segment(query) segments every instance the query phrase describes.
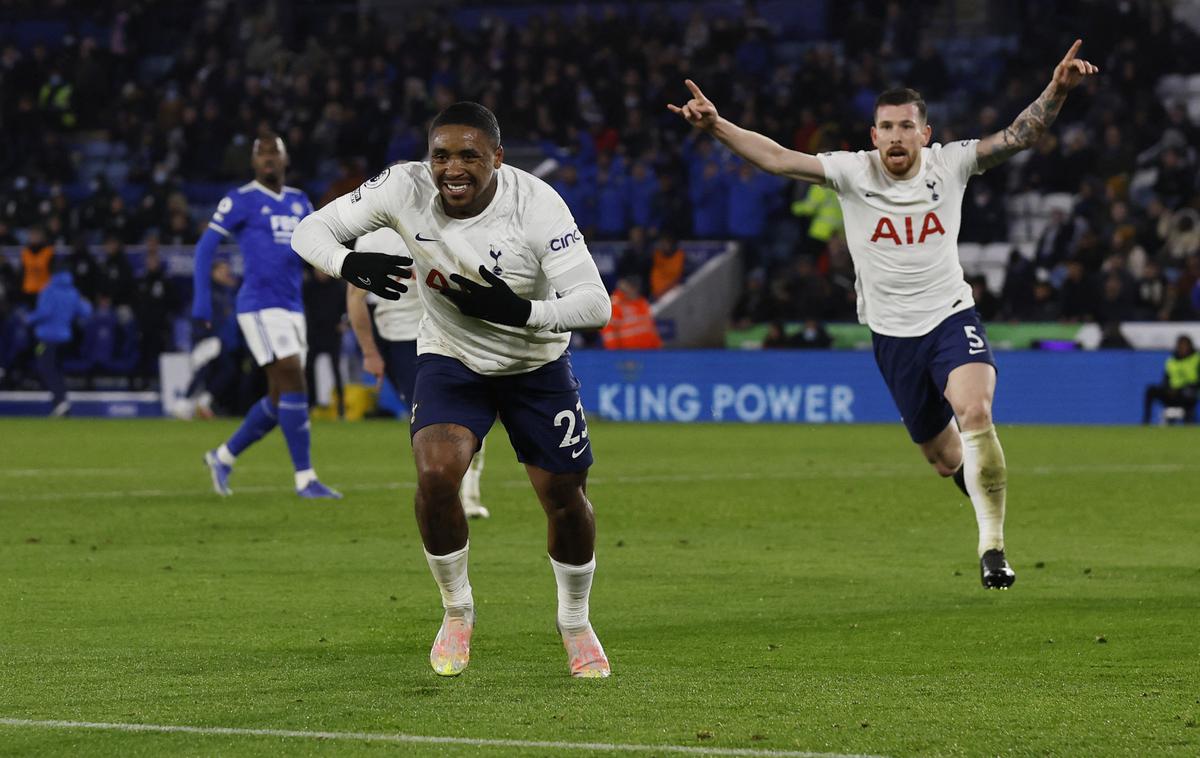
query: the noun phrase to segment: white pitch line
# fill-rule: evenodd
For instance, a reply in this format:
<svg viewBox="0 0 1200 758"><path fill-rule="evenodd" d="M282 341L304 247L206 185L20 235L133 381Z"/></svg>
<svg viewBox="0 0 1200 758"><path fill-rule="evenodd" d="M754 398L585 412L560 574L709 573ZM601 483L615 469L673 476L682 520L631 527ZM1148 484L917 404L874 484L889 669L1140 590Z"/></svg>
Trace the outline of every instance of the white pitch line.
<svg viewBox="0 0 1200 758"><path fill-rule="evenodd" d="M929 470L917 464L901 464L885 465L876 464L871 467L851 468L835 470L742 472L724 472L705 474L656 474L612 477L592 476L588 481L590 486L727 481L778 481L832 479L896 478L930 478ZM125 499L200 496L211 494L211 488L190 488L99 491L73 493L49 492L22 494L0 493L0 502ZM1200 464L1164 463L1160 464L1085 464L1058 466L1033 466L1013 470L1013 475L1050 476L1069 474L1175 473L1200 469ZM370 492L416 489L414 481L343 485L331 480L333 485L346 492ZM285 494L291 492L289 488L278 486L234 485L235 494ZM525 488L530 486L527 479L509 479L496 482L489 482L488 487Z"/></svg>
<svg viewBox="0 0 1200 758"><path fill-rule="evenodd" d="M472 747L485 747L574 751L648 753L668 753L721 756L743 756L759 758L882 758L878 756L821 752L739 748L609 743L590 743L530 740L472 738L355 732L341 732L170 725L0 718L0 725L48 729L81 729L149 733L177 733L213 736L245 736L415 744L458 745Z"/></svg>

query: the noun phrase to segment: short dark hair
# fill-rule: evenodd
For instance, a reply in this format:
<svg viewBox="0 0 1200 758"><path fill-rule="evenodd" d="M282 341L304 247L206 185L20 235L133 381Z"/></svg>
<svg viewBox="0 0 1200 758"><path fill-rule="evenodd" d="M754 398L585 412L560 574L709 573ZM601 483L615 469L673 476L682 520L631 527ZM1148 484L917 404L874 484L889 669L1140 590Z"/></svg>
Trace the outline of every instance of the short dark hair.
<svg viewBox="0 0 1200 758"><path fill-rule="evenodd" d="M893 88L883 91L876 99L873 114L877 112L880 107L886 105L899 105L916 104L922 122L927 120L927 109L925 101L919 92L911 88L903 87L901 88Z"/></svg>
<svg viewBox="0 0 1200 758"><path fill-rule="evenodd" d="M439 127L449 125L462 125L477 129L489 137L496 147L501 144L501 134L497 119L489 109L478 103L467 101L460 101L449 106L438 114L433 120L430 127L430 134Z"/></svg>

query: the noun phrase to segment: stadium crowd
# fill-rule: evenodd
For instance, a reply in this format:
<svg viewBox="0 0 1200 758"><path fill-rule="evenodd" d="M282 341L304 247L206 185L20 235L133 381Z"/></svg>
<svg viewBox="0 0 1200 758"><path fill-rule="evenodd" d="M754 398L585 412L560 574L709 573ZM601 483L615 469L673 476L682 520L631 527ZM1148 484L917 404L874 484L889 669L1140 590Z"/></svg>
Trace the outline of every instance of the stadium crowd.
<svg viewBox="0 0 1200 758"><path fill-rule="evenodd" d="M427 119L454 100L479 100L499 116L510 160L538 170L560 191L589 238L627 241L617 275L644 281L643 291L655 297L686 274L677 239L736 239L745 246L746 280L733 325L855 319L853 272L841 233L841 213L830 192L764 175L688 129L664 105L683 98L683 78L694 78L730 119L804 152L866 148L875 93L892 84L913 85L927 98L935 142L983 136L998 130L1040 91L1046 68L1077 35L1103 71L1066 104L1055 130L1024 158L972 180L965 200L961 240L975 250L1003 245L1010 252L988 272L963 257L984 319L1067 321L1200 320L1200 196L1196 91L1163 93L1164 76L1200 70L1198 35L1161 0L1101 3L1066 0L940 7L881 0L799 5L763 17L750 2L716 10L677 3L612 5L529 16L509 5L404 12L403 22L314 3L210 1L199 6L154 0L54 1L0 6L0 246L24 247L19 259L0 256L0 370L14 368L31 349L25 316L50 277L47 257L59 258L105 325L77 351L81 360L123 360L152 377L157 354L176 343L170 320L183 314L187 283L166 275L158 247L194 244L220 195L248 178L249 142L272 129L285 136L290 158L288 183L305 189L319 207L391 161L424 158ZM123 248L135 245L147 251L132 266Z"/></svg>

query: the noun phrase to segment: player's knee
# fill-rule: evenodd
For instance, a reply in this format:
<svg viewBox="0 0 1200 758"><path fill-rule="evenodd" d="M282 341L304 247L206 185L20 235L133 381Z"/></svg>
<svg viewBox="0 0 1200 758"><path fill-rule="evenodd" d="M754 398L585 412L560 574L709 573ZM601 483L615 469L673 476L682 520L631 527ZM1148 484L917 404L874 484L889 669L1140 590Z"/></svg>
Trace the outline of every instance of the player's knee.
<svg viewBox="0 0 1200 758"><path fill-rule="evenodd" d="M959 466L951 466L941 459L938 459L929 461L938 475L943 478L947 478L953 476Z"/></svg>
<svg viewBox="0 0 1200 758"><path fill-rule="evenodd" d="M962 429L966 430L983 429L992 423L992 402L984 397L967 403L959 412L959 421Z"/></svg>
<svg viewBox="0 0 1200 758"><path fill-rule="evenodd" d="M452 501L457 495L461 476L455 467L443 462L428 462L418 467L418 495L428 501Z"/></svg>
<svg viewBox="0 0 1200 758"><path fill-rule="evenodd" d="M566 513L586 508L590 505L584 493L581 481L572 476L560 476L552 479L545 487L541 494L544 505L548 512Z"/></svg>

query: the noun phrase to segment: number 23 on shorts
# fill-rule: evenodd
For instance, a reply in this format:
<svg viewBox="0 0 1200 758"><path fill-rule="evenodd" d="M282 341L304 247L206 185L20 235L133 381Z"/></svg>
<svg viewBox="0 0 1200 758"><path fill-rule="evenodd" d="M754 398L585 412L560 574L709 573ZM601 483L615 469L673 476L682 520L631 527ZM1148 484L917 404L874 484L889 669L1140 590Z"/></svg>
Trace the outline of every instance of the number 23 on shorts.
<svg viewBox="0 0 1200 758"><path fill-rule="evenodd" d="M559 448L573 447L589 437L581 401L576 404L575 410L566 409L557 413L554 419L554 427L567 426ZM576 436L575 431L577 422L580 428L580 433ZM578 412L578 423L576 418Z"/></svg>

